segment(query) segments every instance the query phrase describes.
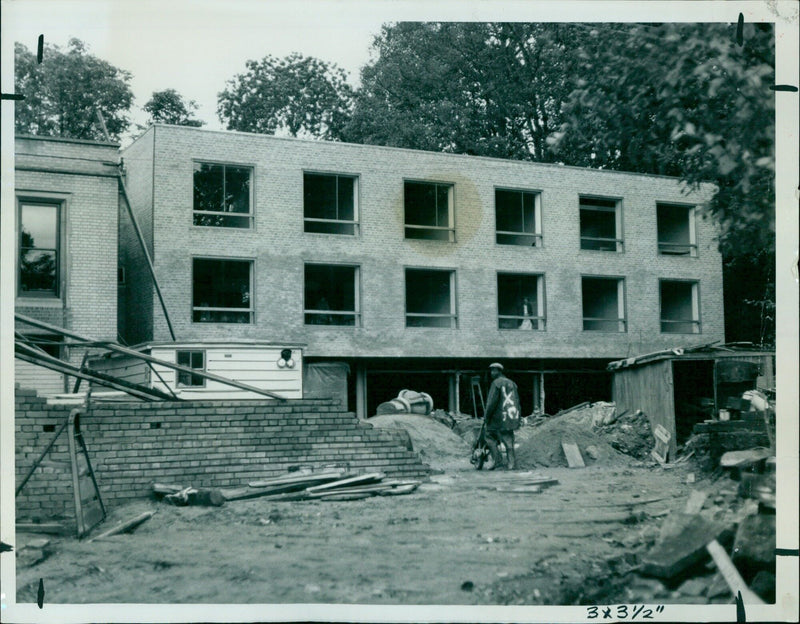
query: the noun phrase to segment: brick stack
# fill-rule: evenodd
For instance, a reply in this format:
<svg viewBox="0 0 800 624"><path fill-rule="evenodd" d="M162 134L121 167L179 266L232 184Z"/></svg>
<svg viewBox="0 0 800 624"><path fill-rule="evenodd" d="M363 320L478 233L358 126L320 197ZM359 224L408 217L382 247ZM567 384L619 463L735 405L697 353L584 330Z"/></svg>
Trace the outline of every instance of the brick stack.
<svg viewBox="0 0 800 624"><path fill-rule="evenodd" d="M414 453L403 448L389 432L375 429L368 423L358 421L352 413L344 412L330 399L307 399L282 402L265 400L169 402L161 403L95 403L79 421L106 507L149 496L152 481L216 488L243 486L249 481L277 476L298 465L320 467L330 464L347 465L350 470L362 472L381 471L391 478L426 477L431 471ZM17 518L33 519L72 518L74 507L66 430L17 498ZM75 406L49 403L31 390L16 389L16 472L18 484Z"/></svg>

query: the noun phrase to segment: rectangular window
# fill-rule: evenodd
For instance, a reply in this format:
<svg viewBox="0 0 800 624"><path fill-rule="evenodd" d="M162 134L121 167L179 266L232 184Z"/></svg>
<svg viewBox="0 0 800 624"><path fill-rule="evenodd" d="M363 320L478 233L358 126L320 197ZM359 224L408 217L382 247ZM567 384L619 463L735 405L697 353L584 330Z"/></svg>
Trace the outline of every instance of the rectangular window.
<svg viewBox="0 0 800 624"><path fill-rule="evenodd" d="M47 297L59 297L60 255L60 232L61 206L57 203L19 202L19 241L18 292L20 296Z"/></svg>
<svg viewBox="0 0 800 624"><path fill-rule="evenodd" d="M455 301L455 271L449 270L406 269L405 273L406 283L406 327L434 327L457 328L457 319Z"/></svg>
<svg viewBox="0 0 800 624"><path fill-rule="evenodd" d="M198 370L205 371L205 355L203 350L197 351L176 351L176 363L182 366ZM203 377L180 371L177 371L177 387L205 387L205 381Z"/></svg>
<svg viewBox="0 0 800 624"><path fill-rule="evenodd" d="M545 330L544 300L544 277L536 274L520 274L498 273L497 278L498 313L498 329Z"/></svg>
<svg viewBox="0 0 800 624"><path fill-rule="evenodd" d="M497 244L528 246L541 246L541 217L540 194L535 192L500 189L495 189L496 226L496 240Z"/></svg>
<svg viewBox="0 0 800 624"><path fill-rule="evenodd" d="M238 323L251 323L253 314L251 293L252 275L252 262L245 260L226 260L195 258L193 262L193 322Z"/></svg>
<svg viewBox="0 0 800 624"><path fill-rule="evenodd" d="M583 330L591 331L624 332L626 328L624 290L624 280L620 278L606 277L588 277L584 276L582 283Z"/></svg>
<svg viewBox="0 0 800 624"><path fill-rule="evenodd" d="M305 264L305 302L304 306L305 324L314 325L331 325L360 326L359 271L357 266L314 264Z"/></svg>
<svg viewBox="0 0 800 624"><path fill-rule="evenodd" d="M580 226L581 250L615 251L619 252L623 251L623 242L620 209L620 201L613 199L609 199L589 197L580 197Z"/></svg>
<svg viewBox="0 0 800 624"><path fill-rule="evenodd" d="M660 280L660 320L662 333L700 333L698 282Z"/></svg>
<svg viewBox="0 0 800 624"><path fill-rule="evenodd" d="M250 228L252 224L252 168L239 166L196 162L194 166L193 181L194 194L193 207L193 225L204 226L239 228Z"/></svg>
<svg viewBox="0 0 800 624"><path fill-rule="evenodd" d="M455 236L453 206L453 185L447 184L406 181L404 185L405 237L409 239L418 239L454 242Z"/></svg>
<svg viewBox="0 0 800 624"><path fill-rule="evenodd" d="M695 209L691 206L657 203L658 252L663 255L679 255L697 257L697 246L695 236Z"/></svg>
<svg viewBox="0 0 800 624"><path fill-rule="evenodd" d="M358 231L358 215L357 202L358 190L357 178L353 176L326 174L304 173L304 226L306 232L349 235L356 235Z"/></svg>

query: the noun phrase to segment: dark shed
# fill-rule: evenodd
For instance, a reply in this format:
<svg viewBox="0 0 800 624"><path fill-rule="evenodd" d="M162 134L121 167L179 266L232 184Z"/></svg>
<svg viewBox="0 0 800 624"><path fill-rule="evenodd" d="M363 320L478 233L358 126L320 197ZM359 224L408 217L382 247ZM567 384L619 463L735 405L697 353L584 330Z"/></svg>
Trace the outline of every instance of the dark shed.
<svg viewBox="0 0 800 624"><path fill-rule="evenodd" d="M775 369L774 352L727 345L717 346L705 345L698 347L672 349L612 362L607 367L613 374L612 393L618 412L642 410L648 417L652 427L660 424L671 433L670 456L674 458L678 445L687 440L695 424L716 416L719 410L737 406L737 401L745 390L756 388L770 389L775 387Z"/></svg>

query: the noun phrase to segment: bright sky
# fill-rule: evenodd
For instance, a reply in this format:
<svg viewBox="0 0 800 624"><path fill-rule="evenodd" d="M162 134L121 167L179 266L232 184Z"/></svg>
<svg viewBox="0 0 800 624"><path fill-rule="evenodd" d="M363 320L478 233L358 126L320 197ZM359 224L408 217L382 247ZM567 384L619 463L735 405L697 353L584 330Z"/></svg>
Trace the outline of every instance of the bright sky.
<svg viewBox="0 0 800 624"><path fill-rule="evenodd" d="M352 2L277 2L260 0L240 0L221 2L206 0L116 1L82 0L17 0L7 3L14 38L35 52L39 35L43 33L48 43L64 46L72 36L88 43L90 53L134 74L131 84L135 97L132 119L142 122L147 116L140 110L154 91L173 88L186 98L195 100L200 107L196 114L211 128L221 128L216 112L217 93L224 89L227 80L244 71L246 60L263 58L267 54L280 57L296 52L335 63L347 71L353 85L357 85L360 68L368 61L371 42L388 16L385 11L361 10L355 15L347 9Z"/></svg>

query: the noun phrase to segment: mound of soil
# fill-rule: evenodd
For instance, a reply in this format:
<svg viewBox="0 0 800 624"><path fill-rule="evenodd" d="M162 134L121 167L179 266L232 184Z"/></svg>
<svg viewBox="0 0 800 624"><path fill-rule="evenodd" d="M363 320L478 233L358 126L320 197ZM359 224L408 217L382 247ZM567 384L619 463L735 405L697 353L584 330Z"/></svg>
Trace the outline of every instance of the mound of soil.
<svg viewBox="0 0 800 624"><path fill-rule="evenodd" d="M430 417L412 414L387 414L370 418L367 422L378 428L395 429L402 429L407 432L411 440L414 452L418 453L422 460L436 470L446 470L470 468L469 458L472 445L443 423Z"/></svg>
<svg viewBox="0 0 800 624"><path fill-rule="evenodd" d="M654 438L649 420L644 413L639 411L632 413L626 413L620 416L612 423L597 428L598 433L604 437L613 448L626 455L640 459L645 459L649 457L654 445Z"/></svg>
<svg viewBox="0 0 800 624"><path fill-rule="evenodd" d="M516 439L518 446L516 454L521 467L528 468L538 466L556 467L555 466L568 466L561 444L563 442L573 442L578 445L586 465L597 463L608 464L625 464L628 460L588 426L580 422L574 422L566 416L552 419L537 427L527 426L522 428L517 432Z"/></svg>

